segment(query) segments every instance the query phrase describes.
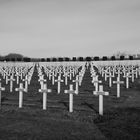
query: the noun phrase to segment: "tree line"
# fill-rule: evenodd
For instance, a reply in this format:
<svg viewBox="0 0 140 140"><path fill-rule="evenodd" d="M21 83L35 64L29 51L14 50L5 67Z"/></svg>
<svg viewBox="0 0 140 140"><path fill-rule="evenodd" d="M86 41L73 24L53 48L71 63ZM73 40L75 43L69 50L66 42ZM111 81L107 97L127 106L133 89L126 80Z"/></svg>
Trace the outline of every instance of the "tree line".
<svg viewBox="0 0 140 140"><path fill-rule="evenodd" d="M134 58L136 61L136 58L135 58L134 57L130 55L130 56L126 58L126 57L122 55L118 57L114 56L109 57L105 56L101 57L96 56L94 57L86 56L88 57L71 57L73 58L65 57L59 57L43 58L34 58L26 57L20 54L12 53L9 54L5 56L0 56L0 61L10 62L8 61L16 62L55 62L70 61L101 61L116 60L134 60Z"/></svg>

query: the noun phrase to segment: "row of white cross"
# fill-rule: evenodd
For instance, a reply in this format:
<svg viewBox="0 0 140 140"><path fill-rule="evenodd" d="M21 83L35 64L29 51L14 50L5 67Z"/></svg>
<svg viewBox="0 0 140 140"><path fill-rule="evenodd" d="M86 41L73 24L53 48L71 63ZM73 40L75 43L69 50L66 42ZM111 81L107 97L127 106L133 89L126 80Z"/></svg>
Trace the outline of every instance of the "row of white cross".
<svg viewBox="0 0 140 140"><path fill-rule="evenodd" d="M43 93L43 109L46 109L46 105L47 93L51 92L51 90L49 89L47 89L47 84L45 84L46 80L45 81L44 76L43 74L40 65L38 68L38 74L39 78L38 82L39 81L41 85L41 89L38 91ZM73 94L72 93L78 94L78 85L81 85L82 80L81 76L82 78L84 75L83 69L79 75L80 75L79 77L77 74L76 78L77 79L72 81L76 83L76 90L73 90L73 85L70 85L70 90L66 91L68 90L64 91L69 93L70 91L70 112L74 111L73 110L71 106L74 104L72 102L73 98L72 99ZM14 76L17 76L17 70L15 73L14 70L11 72L12 67L8 67L8 69L5 68L7 67L2 68L1 66L1 71L3 78L10 76L11 75L9 79L7 78L6 79L6 81L11 81L10 82L10 92L14 91L13 90L13 82L15 81ZM23 83L20 83L20 85L18 81L19 87L20 88L16 88L15 91L19 91L19 108L22 108L23 102L23 92L27 92L28 90L29 76L28 76L29 74L23 74L27 76L24 77L26 78L20 80L25 81L25 88L23 87ZM73 78L78 72L78 70L80 66L76 66L76 64L74 69L73 66L70 66L70 72L68 71L66 71L64 66L62 71L65 70L64 75L66 80L69 77L66 77L70 75L71 80L72 79L71 75L73 74ZM64 81L61 79L61 75L63 72L60 71L61 66L57 70L58 74L59 72L58 78L57 80L54 80L54 78L55 75L52 76L52 70L50 67L50 73L47 74L50 75L53 77L52 79L55 81L52 82L57 82L58 84L58 93L60 93L60 83ZM2 90L3 91L6 89L0 85L0 95ZM30 76L31 75L33 74L34 68L34 66L30 71ZM8 74L5 75L6 72L4 71L5 69L9 72L9 75ZM28 70L30 67L27 69L27 73L29 73L29 70ZM67 85L67 80L66 81L65 79L65 84ZM82 64L83 66L82 70L83 68L84 70L84 65ZM69 75L66 76L66 73L69 74ZM16 66L16 70L18 69ZM21 69L20 66L19 68ZM57 72L56 75L57 77ZM20 73L22 74L24 73ZM5 82L7 83L9 82ZM53 70L54 72L54 69ZM80 79L81 78L81 81Z"/></svg>
<svg viewBox="0 0 140 140"><path fill-rule="evenodd" d="M99 114L102 115L103 115L103 95L109 95L109 92L104 92L103 90L103 86L100 85L99 87L99 91L94 91L95 96L96 95L99 95ZM64 93L69 94L69 112L73 112L73 94L74 94L78 95L77 94L76 90L73 89L73 85L71 84L70 83L69 90L65 90ZM47 108L47 94L51 92L52 90L47 88L47 84L43 84L43 88L38 90L40 91L39 92L43 93L43 110L46 110ZM15 91L19 91L19 108L22 108L23 106L23 92L27 92L28 91L24 88L22 83L21 82L19 88L16 88ZM4 91L5 89L5 88L1 86L1 82L0 85L0 98L1 96L1 91ZM1 97L0 100L1 102Z"/></svg>
<svg viewBox="0 0 140 140"><path fill-rule="evenodd" d="M64 80L62 80L62 75L65 79L65 84L66 86L68 83L68 78L74 82L76 83L76 88L74 91L73 86L74 85L69 85L69 90L65 90L64 93L68 93L69 95L69 111L73 113L73 94L78 94L78 87L81 86L82 81L86 70L89 66L89 64L90 64L90 70L92 79L92 83L93 83L95 87L95 91L92 93L95 95L99 95L99 114L103 116L103 95L109 95L109 92L107 92L103 91L103 85L98 85L102 83L102 81L98 79L99 75L95 70L94 67L95 65L98 70L98 71L105 79L105 81L107 81L107 77L109 77L109 86L111 87L113 82L113 84L117 84L117 97L120 97L120 85L124 83L124 81L121 81L121 75L124 74L123 76L126 78L126 88L129 88L129 79L131 74L132 81L132 83L136 77L137 79L139 74L140 76L140 71L139 67L126 65L118 66L120 65L103 64L91 62L92 63L73 63L74 64L68 63L63 63L63 65L59 63L40 63L36 64L38 72L39 80L41 87L38 91L43 93L43 109L46 110L47 108L47 94L51 92L52 90L47 88L47 84L44 82L48 82L44 78L45 74L47 76L49 80L52 80L52 85L56 82L58 83L57 86L57 91L59 95L61 91L61 82L64 82ZM18 72L23 74L21 80L25 81L25 88L24 88L22 83L20 83L19 88L14 89L19 92L19 108L21 108L23 104L23 92L27 92L28 90L28 85L30 82L31 78L33 74L35 65L31 64L27 66L22 65L22 69L21 66L15 66L14 70L10 67L14 67L12 65L10 66L1 66L0 68L0 72L3 77L6 81L10 81L10 90L12 93L13 85L13 81L15 81L14 76L15 76L19 77L17 75ZM1 91L5 90L5 88L1 86L1 82L0 84L0 98L1 96ZM112 77L116 76L117 74L117 81L112 81ZM76 80L72 80L73 76L74 78L76 76ZM10 75L10 78L6 78L8 74L9 77ZM18 82L17 83L19 84L19 80L17 80ZM22 79L24 77L26 79ZM58 77L57 79L55 78Z"/></svg>
<svg viewBox="0 0 140 140"><path fill-rule="evenodd" d="M10 92L13 92L13 82L16 81L16 84L19 84L20 80L25 82L25 87L27 91L28 89L28 83L29 85L33 74L35 65L31 64L26 65L22 63L22 65L18 63L19 64L9 67L11 66L4 66L2 67L1 65L0 70L0 72L3 78L4 79L5 79L7 85L9 80L10 84Z"/></svg>
<svg viewBox="0 0 140 140"><path fill-rule="evenodd" d="M40 83L42 88L43 83L46 82L46 79L44 79L44 75L46 75L50 81L51 80L52 80L52 84L53 86L56 81L57 83L57 90L58 94L60 93L61 89L61 83L65 81L65 85L69 84L68 83L68 79L75 83L76 85L76 91L78 95L78 86L82 86L81 85L85 72L85 65L81 66L82 68L80 72L78 74L78 70L80 67L79 65L78 67L74 66L72 68L71 64L68 68L68 66L63 67L63 68L59 66L56 67L48 66L43 65L43 67L40 63L40 66L38 68L38 72L39 80L38 80ZM73 77L76 76L76 79L74 80L72 80L72 76ZM66 80L62 80L62 77L66 78L64 79ZM43 69L45 73L45 74L42 73ZM57 76L58 74L58 78L56 79L55 79Z"/></svg>
<svg viewBox="0 0 140 140"><path fill-rule="evenodd" d="M120 85L125 83L124 82L125 79L126 83L126 87L128 90L129 86L130 78L133 80L130 81L134 82L134 81L140 74L140 68L133 65L131 65L131 67L127 65L120 66L108 64L109 65L105 64L100 64L100 63L99 61L97 66L96 64L96 67L101 75L105 78L105 82L107 82L107 78L109 78L109 87L112 87L112 84L117 84L117 97L120 97ZM91 63L91 76L93 79L94 82L94 78L98 75L96 75L96 71L95 73L93 66L94 68L95 64ZM117 81L112 81L113 76L114 77L117 77ZM121 76L124 79L122 82L121 80ZM97 79L96 81L99 83L99 82Z"/></svg>

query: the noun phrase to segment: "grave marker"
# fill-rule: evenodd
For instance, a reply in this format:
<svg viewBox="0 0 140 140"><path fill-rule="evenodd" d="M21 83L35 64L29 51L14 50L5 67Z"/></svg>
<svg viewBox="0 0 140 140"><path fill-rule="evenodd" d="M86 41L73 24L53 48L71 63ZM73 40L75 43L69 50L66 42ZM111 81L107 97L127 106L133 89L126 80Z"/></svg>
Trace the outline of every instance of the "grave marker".
<svg viewBox="0 0 140 140"><path fill-rule="evenodd" d="M108 73L110 74L105 76L108 77L109 77L109 87L112 87L112 77L113 77L111 73Z"/></svg>
<svg viewBox="0 0 140 140"><path fill-rule="evenodd" d="M1 79L0 82L0 108L1 106L1 95L2 97L1 92L6 90L5 89L5 88L1 86Z"/></svg>
<svg viewBox="0 0 140 140"><path fill-rule="evenodd" d="M108 96L109 94L109 92L104 92L103 90L103 86L101 84L99 87L99 91L94 91L94 95L100 96L99 97L99 114L102 115L103 115L103 95Z"/></svg>
<svg viewBox="0 0 140 140"><path fill-rule="evenodd" d="M69 112L73 112L73 94L77 94L78 93L74 90L73 89L73 85L70 85L70 86L69 90L65 90L64 93L69 94Z"/></svg>
<svg viewBox="0 0 140 140"><path fill-rule="evenodd" d="M43 93L43 110L46 110L47 106L47 93L49 93L53 91L51 89L47 89L47 84L45 84L44 83L43 88L39 89L40 90L38 91Z"/></svg>
<svg viewBox="0 0 140 140"><path fill-rule="evenodd" d="M28 91L28 74L27 76L26 74L25 79L22 80L25 82L25 88L27 93Z"/></svg>
<svg viewBox="0 0 140 140"><path fill-rule="evenodd" d="M44 79L44 75L42 75L40 76L38 81L40 82L41 88L42 90L44 83L45 81L46 83L46 79Z"/></svg>
<svg viewBox="0 0 140 140"><path fill-rule="evenodd" d="M79 79L77 74L76 79L76 80L71 81L76 83L76 92L78 95L79 89Z"/></svg>
<svg viewBox="0 0 140 140"><path fill-rule="evenodd" d="M58 83L57 89L58 95L60 93L61 87L61 82L65 82L63 80L62 81L60 76L59 75L57 80L54 81Z"/></svg>
<svg viewBox="0 0 140 140"><path fill-rule="evenodd" d="M65 85L69 84L68 83L69 72L68 74L68 72L65 72L63 76L65 77Z"/></svg>
<svg viewBox="0 0 140 140"><path fill-rule="evenodd" d="M126 77L126 86L127 90L129 87L129 78L131 78L131 77L128 72L125 77Z"/></svg>
<svg viewBox="0 0 140 140"><path fill-rule="evenodd" d="M23 88L23 83L20 83L19 88L16 88L15 91L19 91L19 108L22 108L23 102L23 92L26 92L26 89Z"/></svg>
<svg viewBox="0 0 140 140"><path fill-rule="evenodd" d="M98 84L103 82L98 80L98 76L96 76L96 78L91 82L94 83L95 89L95 91L98 91Z"/></svg>
<svg viewBox="0 0 140 140"><path fill-rule="evenodd" d="M117 77L117 81L113 81L114 84L117 84L117 96L119 99L120 95L120 85L125 83L123 82L125 81L120 81L120 77Z"/></svg>
<svg viewBox="0 0 140 140"><path fill-rule="evenodd" d="M10 79L7 80L10 81L10 92L14 91L13 90L13 81L15 81L15 80L11 74Z"/></svg>

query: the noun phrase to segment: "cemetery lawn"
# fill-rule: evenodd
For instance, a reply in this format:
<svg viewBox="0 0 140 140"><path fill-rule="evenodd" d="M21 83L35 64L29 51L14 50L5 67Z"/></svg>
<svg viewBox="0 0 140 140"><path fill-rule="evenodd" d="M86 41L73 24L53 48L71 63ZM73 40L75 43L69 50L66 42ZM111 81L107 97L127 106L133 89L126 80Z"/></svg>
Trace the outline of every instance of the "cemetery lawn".
<svg viewBox="0 0 140 140"><path fill-rule="evenodd" d="M24 93L24 97L23 108L21 109L18 108L18 92L9 93L9 86L3 82L2 84L7 90L2 92L2 104L0 112L0 140L64 140L140 140L140 92L139 79L134 82L135 83L130 83L130 88L126 89L123 85L121 88L121 97L118 99L116 96L116 84L111 88L108 87L108 83L103 82L104 88L105 91L109 91L109 96L104 97L104 115L100 116L98 113L98 107L99 97L93 95L94 88L91 82L90 74L88 69L84 77L82 85L79 89L80 90L79 95L74 95L74 112L70 114L68 110L69 102L69 96L63 93L64 89L68 89L70 87L62 85L62 91L59 96L57 93L57 84L51 86L51 82L48 83L48 88L52 89L52 93L48 93L47 104L47 110L42 110L42 93L39 93L38 90L40 86L38 82L37 70L35 70L28 93ZM16 83L13 87L17 87Z"/></svg>

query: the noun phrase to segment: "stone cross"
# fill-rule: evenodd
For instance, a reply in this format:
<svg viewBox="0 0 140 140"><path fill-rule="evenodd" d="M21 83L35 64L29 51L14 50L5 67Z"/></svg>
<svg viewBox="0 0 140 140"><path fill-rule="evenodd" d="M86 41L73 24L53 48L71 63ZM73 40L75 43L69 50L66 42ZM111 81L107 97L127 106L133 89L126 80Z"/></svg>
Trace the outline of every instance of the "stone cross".
<svg viewBox="0 0 140 140"><path fill-rule="evenodd" d="M28 85L30 85L32 77L32 74L28 73Z"/></svg>
<svg viewBox="0 0 140 140"><path fill-rule="evenodd" d="M63 76L65 77L65 85L69 84L68 83L69 72L68 74L68 72L65 72Z"/></svg>
<svg viewBox="0 0 140 140"><path fill-rule="evenodd" d="M23 74L21 69L20 75L20 79L23 79Z"/></svg>
<svg viewBox="0 0 140 140"><path fill-rule="evenodd" d="M103 72L105 73L105 81L107 81L107 76L108 72L107 71Z"/></svg>
<svg viewBox="0 0 140 140"><path fill-rule="evenodd" d="M124 67L122 71L123 71L123 77L125 77L127 72L127 69Z"/></svg>
<svg viewBox="0 0 140 140"><path fill-rule="evenodd" d="M72 78L72 68L69 69L69 75L71 81Z"/></svg>
<svg viewBox="0 0 140 140"><path fill-rule="evenodd" d="M44 83L43 88L39 89L40 90L38 91L43 93L43 110L46 110L47 106L47 93L49 93L53 91L51 89L47 89L47 84L45 84Z"/></svg>
<svg viewBox="0 0 140 140"><path fill-rule="evenodd" d="M49 80L51 80L51 69L49 72Z"/></svg>
<svg viewBox="0 0 140 140"><path fill-rule="evenodd" d="M46 83L46 79L44 79L44 75L42 75L40 76L38 81L40 82L41 88L42 90L44 83L45 81Z"/></svg>
<svg viewBox="0 0 140 140"><path fill-rule="evenodd" d="M62 81L60 76L58 76L58 79L54 81L58 83L57 89L58 95L60 93L61 83L61 82L65 82L63 80Z"/></svg>
<svg viewBox="0 0 140 140"><path fill-rule="evenodd" d="M79 86L81 86L83 78L83 75L81 74L78 75L79 81Z"/></svg>
<svg viewBox="0 0 140 140"><path fill-rule="evenodd" d="M86 69L88 69L89 65L89 62L85 62L87 63L84 65L86 65Z"/></svg>
<svg viewBox="0 0 140 140"><path fill-rule="evenodd" d="M1 86L1 79L0 81L0 108L1 106L1 92L5 90L5 88Z"/></svg>
<svg viewBox="0 0 140 140"><path fill-rule="evenodd" d="M91 82L94 83L95 89L95 91L98 91L98 84L103 82L98 80L98 76L96 76L96 78Z"/></svg>
<svg viewBox="0 0 140 140"><path fill-rule="evenodd" d="M121 73L122 75L121 68L119 67L116 72L116 73L118 76L116 77L120 77Z"/></svg>
<svg viewBox="0 0 140 140"><path fill-rule="evenodd" d="M76 80L71 81L76 83L76 92L78 95L79 89L79 79L77 74L76 79Z"/></svg>
<svg viewBox="0 0 140 140"><path fill-rule="evenodd" d="M131 73L132 77L131 75L132 79L132 82L134 82L135 75L134 77L135 71L132 71Z"/></svg>
<svg viewBox="0 0 140 140"><path fill-rule="evenodd" d="M120 85L125 83L123 82L125 81L120 81L120 77L117 77L117 81L113 81L113 84L117 84L117 96L119 99L120 95Z"/></svg>
<svg viewBox="0 0 140 140"><path fill-rule="evenodd" d="M126 87L128 90L129 86L129 78L131 78L130 74L128 72L125 77L126 77Z"/></svg>
<svg viewBox="0 0 140 140"><path fill-rule="evenodd" d="M53 86L55 82L55 77L54 79L55 75L54 70L51 75L52 77L52 82Z"/></svg>
<svg viewBox="0 0 140 140"><path fill-rule="evenodd" d="M22 108L23 102L23 92L26 92L26 89L23 88L23 83L20 83L19 88L16 88L15 91L19 91L19 108Z"/></svg>
<svg viewBox="0 0 140 140"><path fill-rule="evenodd" d="M45 74L46 72L47 78L49 76L49 72L48 68L44 68Z"/></svg>
<svg viewBox="0 0 140 140"><path fill-rule="evenodd" d="M10 75L6 74L6 84L8 84L8 76Z"/></svg>
<svg viewBox="0 0 140 140"><path fill-rule="evenodd" d="M5 79L6 75L6 71L2 69L1 72L2 70L3 79Z"/></svg>
<svg viewBox="0 0 140 140"><path fill-rule="evenodd" d="M99 114L102 115L103 115L103 95L108 96L109 94L109 92L104 92L103 90L103 86L101 84L99 87L99 91L94 91L94 95L99 95Z"/></svg>
<svg viewBox="0 0 140 140"><path fill-rule="evenodd" d="M112 77L113 77L111 73L108 73L110 74L106 76L109 77L109 87L112 87Z"/></svg>
<svg viewBox="0 0 140 140"><path fill-rule="evenodd" d="M91 72L91 76L93 80L96 76L97 76L95 72Z"/></svg>
<svg viewBox="0 0 140 140"><path fill-rule="evenodd" d="M73 77L74 77L76 73L76 69L72 68L71 71Z"/></svg>
<svg viewBox="0 0 140 140"><path fill-rule="evenodd" d="M58 72L59 76L60 77L61 77L62 71L61 67Z"/></svg>
<svg viewBox="0 0 140 140"><path fill-rule="evenodd" d="M115 67L113 67L111 71L112 71L112 75L114 78L115 74Z"/></svg>
<svg viewBox="0 0 140 140"><path fill-rule="evenodd" d="M11 74L10 79L7 80L10 81L10 92L14 91L13 90L13 81L15 81L15 80Z"/></svg>
<svg viewBox="0 0 140 140"><path fill-rule="evenodd" d="M103 66L101 69L101 74L103 78L106 71Z"/></svg>
<svg viewBox="0 0 140 140"><path fill-rule="evenodd" d="M138 68L135 69L137 70L133 70L135 73L136 78L138 78Z"/></svg>
<svg viewBox="0 0 140 140"><path fill-rule="evenodd" d="M78 93L74 90L73 89L73 85L70 85L70 89L68 90L66 90L63 92L69 94L69 112L73 112L73 94L77 94Z"/></svg>
<svg viewBox="0 0 140 140"><path fill-rule="evenodd" d="M19 77L20 75L17 71L15 75L16 77L16 81L18 85L19 83Z"/></svg>
<svg viewBox="0 0 140 140"><path fill-rule="evenodd" d="M22 80L25 82L25 88L27 93L28 91L28 74L27 76L26 74L25 79Z"/></svg>

